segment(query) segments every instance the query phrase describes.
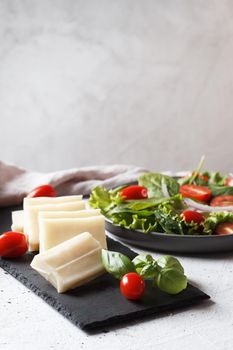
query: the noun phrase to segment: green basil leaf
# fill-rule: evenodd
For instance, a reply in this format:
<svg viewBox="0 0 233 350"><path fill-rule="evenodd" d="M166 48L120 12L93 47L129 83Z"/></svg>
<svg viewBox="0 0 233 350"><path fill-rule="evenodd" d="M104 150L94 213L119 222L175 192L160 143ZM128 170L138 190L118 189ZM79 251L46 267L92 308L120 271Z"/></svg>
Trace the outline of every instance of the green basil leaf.
<svg viewBox="0 0 233 350"><path fill-rule="evenodd" d="M156 277L158 274L158 272L155 266L151 265L146 265L140 269L136 269L136 271L142 278L147 279L152 279L156 278Z"/></svg>
<svg viewBox="0 0 233 350"><path fill-rule="evenodd" d="M187 278L181 271L174 268L165 268L160 271L155 281L158 287L163 291L170 294L176 294L180 292L186 288L187 286Z"/></svg>
<svg viewBox="0 0 233 350"><path fill-rule="evenodd" d="M183 267L179 261L179 260L174 257L170 256L163 256L157 260L157 262L161 268L174 268L178 270L182 273L184 273L184 271Z"/></svg>
<svg viewBox="0 0 233 350"><path fill-rule="evenodd" d="M102 248L102 262L106 271L114 276L115 278L120 279L127 273L131 272L135 272L135 268L134 265L130 259L126 256L120 253L106 250Z"/></svg>
<svg viewBox="0 0 233 350"><path fill-rule="evenodd" d="M149 263L153 263L154 261L153 257L149 254L139 254L141 255L137 255L132 261L134 263L135 267L137 267L144 266L144 265Z"/></svg>
<svg viewBox="0 0 233 350"><path fill-rule="evenodd" d="M158 272L157 271L157 267L158 267L157 263L150 254L141 254L134 258L133 261L132 261L136 269L136 272L146 279L154 279Z"/></svg>

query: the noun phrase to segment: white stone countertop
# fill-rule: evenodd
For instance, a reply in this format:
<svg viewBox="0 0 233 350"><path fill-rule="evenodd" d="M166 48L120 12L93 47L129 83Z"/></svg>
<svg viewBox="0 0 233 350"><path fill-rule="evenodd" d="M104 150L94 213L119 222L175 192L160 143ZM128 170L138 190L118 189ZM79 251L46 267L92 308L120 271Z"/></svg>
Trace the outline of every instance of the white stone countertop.
<svg viewBox="0 0 233 350"><path fill-rule="evenodd" d="M29 349L42 350L52 349L61 350L77 349L81 350L90 349L100 350L109 349L139 350L150 349L170 349L174 350L187 349L212 349L232 349L233 339L233 314L232 271L233 253L227 253L218 255L195 257L187 257L179 256L191 283L197 286L211 296L211 300L192 307L186 308L170 313L165 313L146 319L114 327L109 332L90 335L76 327L10 275L0 269L0 294L1 298L0 307L0 350L25 350ZM153 253L156 257L161 254Z"/></svg>

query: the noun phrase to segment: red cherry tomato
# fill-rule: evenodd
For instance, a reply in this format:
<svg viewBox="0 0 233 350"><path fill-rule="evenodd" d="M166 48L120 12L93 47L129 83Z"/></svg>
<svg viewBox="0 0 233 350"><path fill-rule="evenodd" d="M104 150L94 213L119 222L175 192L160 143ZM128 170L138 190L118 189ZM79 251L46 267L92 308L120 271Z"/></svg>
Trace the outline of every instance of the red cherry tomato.
<svg viewBox="0 0 233 350"><path fill-rule="evenodd" d="M143 296L145 288L145 283L141 276L139 274L132 272L130 272L123 276L121 280L120 285L121 292L127 299L132 300L137 300L141 298Z"/></svg>
<svg viewBox="0 0 233 350"><path fill-rule="evenodd" d="M185 197L186 197L200 201L204 202L208 202L211 196L211 190L208 188L204 186L200 186L189 184L185 184L187 185L182 185L180 188L180 193Z"/></svg>
<svg viewBox="0 0 233 350"><path fill-rule="evenodd" d="M231 187L233 187L233 178L232 177L228 177L226 180L226 186Z"/></svg>
<svg viewBox="0 0 233 350"><path fill-rule="evenodd" d="M40 197L55 197L56 195L55 189L50 185L46 184L48 185L44 185L37 187L30 192L27 196L27 198Z"/></svg>
<svg viewBox="0 0 233 350"><path fill-rule="evenodd" d="M199 224L205 220L205 216L201 213L191 210L187 210L183 211L181 215L184 219L185 221L189 223L193 221Z"/></svg>
<svg viewBox="0 0 233 350"><path fill-rule="evenodd" d="M18 232L11 231L3 233L0 237L0 256L6 258L15 258L24 255L28 249L26 236L23 233L19 232Z"/></svg>
<svg viewBox="0 0 233 350"><path fill-rule="evenodd" d="M215 230L215 234L218 235L222 235L233 234L233 223L225 222L227 223L222 223L218 224Z"/></svg>
<svg viewBox="0 0 233 350"><path fill-rule="evenodd" d="M120 193L124 198L125 200L142 199L148 198L148 193L147 188L146 188L142 186L137 185L134 185L126 187L120 191Z"/></svg>
<svg viewBox="0 0 233 350"><path fill-rule="evenodd" d="M217 196L212 199L210 203L211 206L232 206L233 204L233 195L220 195L222 196Z"/></svg>

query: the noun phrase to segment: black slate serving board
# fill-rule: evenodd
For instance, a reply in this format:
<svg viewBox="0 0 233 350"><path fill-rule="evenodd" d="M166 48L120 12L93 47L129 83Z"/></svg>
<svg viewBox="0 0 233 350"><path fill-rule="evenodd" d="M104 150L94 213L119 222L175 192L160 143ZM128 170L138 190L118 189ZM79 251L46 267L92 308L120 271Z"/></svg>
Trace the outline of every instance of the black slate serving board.
<svg viewBox="0 0 233 350"><path fill-rule="evenodd" d="M197 288L189 284L186 290L174 296L164 293L148 284L144 297L140 302L127 301L121 294L119 288L119 281L115 280L112 276L106 274L87 284L63 294L58 294L54 288L49 283L30 267L30 262L35 254L29 253L24 256L13 260L7 259L0 259L0 266L40 297L60 313L76 325L85 330L90 331L97 328L107 330L105 329L114 324L129 320L134 320L164 311L168 311L183 307L188 306L209 298L210 297ZM15 208L9 207L0 210L0 233L10 229L11 213ZM127 255L131 258L135 257L136 253L120 243L108 238L108 249L121 252Z"/></svg>

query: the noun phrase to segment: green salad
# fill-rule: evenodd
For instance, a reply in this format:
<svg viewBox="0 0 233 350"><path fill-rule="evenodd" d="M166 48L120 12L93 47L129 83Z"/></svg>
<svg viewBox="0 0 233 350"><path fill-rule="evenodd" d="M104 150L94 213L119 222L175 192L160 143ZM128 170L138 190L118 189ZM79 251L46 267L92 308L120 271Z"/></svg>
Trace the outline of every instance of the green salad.
<svg viewBox="0 0 233 350"><path fill-rule="evenodd" d="M94 188L89 199L89 203L92 208L99 208L104 216L115 224L133 230L140 230L146 234L150 232L156 232L181 235L224 235L233 233L233 178L230 176L223 176L218 172L201 172L201 163L195 171L182 178L175 178L158 173L145 173L138 178L138 184L122 186L114 189L108 190L100 186Z"/></svg>

